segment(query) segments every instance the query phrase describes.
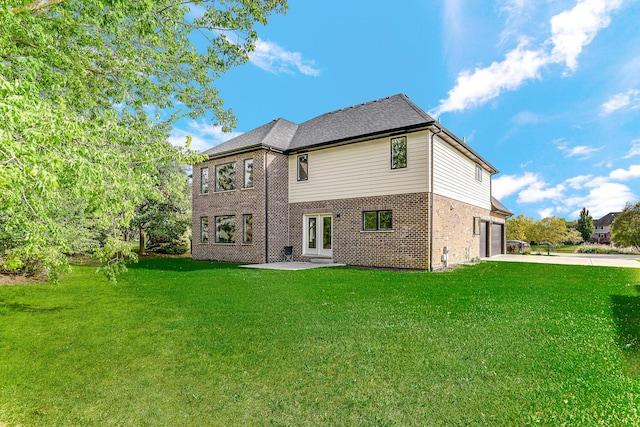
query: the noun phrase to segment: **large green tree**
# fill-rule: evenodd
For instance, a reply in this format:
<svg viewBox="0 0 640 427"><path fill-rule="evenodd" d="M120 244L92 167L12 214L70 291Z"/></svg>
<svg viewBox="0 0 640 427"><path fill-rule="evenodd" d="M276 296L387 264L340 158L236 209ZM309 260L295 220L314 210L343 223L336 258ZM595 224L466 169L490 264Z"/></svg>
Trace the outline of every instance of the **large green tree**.
<svg viewBox="0 0 640 427"><path fill-rule="evenodd" d="M0 269L58 271L67 265L65 255L97 229L108 232L95 256L116 271L130 251L120 238L118 230L128 226L140 202L158 192L157 170L169 162L193 162L200 158L187 147L178 150L166 141L172 125L187 114L193 118L204 116L227 131L235 125L232 113L224 108L215 85L216 79L231 67L245 62L257 39L256 23L265 24L270 13L285 12L286 0L181 1L175 0L0 0Z"/></svg>
<svg viewBox="0 0 640 427"><path fill-rule="evenodd" d="M595 229L593 219L586 208L587 207L583 207L576 225L576 228L580 233L584 241L589 242L592 236Z"/></svg>
<svg viewBox="0 0 640 427"><path fill-rule="evenodd" d="M616 245L629 246L640 249L640 201L632 205L628 203L621 213L616 217L611 227L611 236L612 240Z"/></svg>
<svg viewBox="0 0 640 427"><path fill-rule="evenodd" d="M507 219L507 240L520 240L528 242L532 241L531 240L531 236L534 225L534 219L531 217L527 217L522 214L517 215L519 216L512 217Z"/></svg>

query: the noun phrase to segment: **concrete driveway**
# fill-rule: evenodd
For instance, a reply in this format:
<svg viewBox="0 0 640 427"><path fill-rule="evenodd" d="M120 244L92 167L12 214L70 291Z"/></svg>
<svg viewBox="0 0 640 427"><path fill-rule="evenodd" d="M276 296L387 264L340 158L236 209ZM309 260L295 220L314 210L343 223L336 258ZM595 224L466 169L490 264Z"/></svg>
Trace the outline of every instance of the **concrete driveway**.
<svg viewBox="0 0 640 427"><path fill-rule="evenodd" d="M640 268L640 256L632 255L583 254L575 254L557 253L551 252L551 255L530 255L504 254L482 259L488 261L511 262L546 263L551 264L576 265L617 267L634 268Z"/></svg>

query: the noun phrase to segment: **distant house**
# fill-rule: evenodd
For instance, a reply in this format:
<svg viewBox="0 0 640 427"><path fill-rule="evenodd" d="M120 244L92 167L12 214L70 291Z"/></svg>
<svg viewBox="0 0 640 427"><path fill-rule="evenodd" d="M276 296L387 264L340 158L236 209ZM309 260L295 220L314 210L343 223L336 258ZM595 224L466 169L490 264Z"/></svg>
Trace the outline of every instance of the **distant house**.
<svg viewBox="0 0 640 427"><path fill-rule="evenodd" d="M282 261L284 247L291 247L293 261L307 261L319 258L352 265L433 270L475 259L505 252L505 219L512 213L491 196L491 177L498 171L460 139L439 124L404 95L397 95L327 113L300 124L280 118L205 151L209 159L193 167L193 259L248 263Z"/></svg>
<svg viewBox="0 0 640 427"><path fill-rule="evenodd" d="M621 212L611 212L599 219L594 221L594 232L591 239L592 242L599 243L607 244L611 243L611 226L615 219Z"/></svg>

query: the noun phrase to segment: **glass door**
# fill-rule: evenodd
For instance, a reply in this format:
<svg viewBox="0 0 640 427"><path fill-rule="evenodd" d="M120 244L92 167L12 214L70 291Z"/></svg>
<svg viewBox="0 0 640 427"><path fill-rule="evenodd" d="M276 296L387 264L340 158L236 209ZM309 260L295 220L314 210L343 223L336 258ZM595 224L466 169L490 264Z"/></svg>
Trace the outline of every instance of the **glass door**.
<svg viewBox="0 0 640 427"><path fill-rule="evenodd" d="M332 257L332 226L333 220L332 214L312 214L304 216L304 239L303 243L304 251L303 255L309 256Z"/></svg>

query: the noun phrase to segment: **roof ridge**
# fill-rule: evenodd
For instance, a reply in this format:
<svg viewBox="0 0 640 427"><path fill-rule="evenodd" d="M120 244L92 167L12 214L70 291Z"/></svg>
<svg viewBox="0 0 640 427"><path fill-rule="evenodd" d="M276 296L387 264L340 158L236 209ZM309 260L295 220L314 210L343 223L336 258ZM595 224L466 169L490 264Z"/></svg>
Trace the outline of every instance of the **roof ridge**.
<svg viewBox="0 0 640 427"><path fill-rule="evenodd" d="M273 145L268 145L266 142L279 123L286 122L295 125L295 132L290 136L286 142L286 149L289 149L293 140L295 135L299 128L299 124L293 122L281 117L278 118L273 120L272 122L275 122L264 137L261 142L262 147L267 146L271 147Z"/></svg>
<svg viewBox="0 0 640 427"><path fill-rule="evenodd" d="M362 103L355 104L350 106L341 108L328 112L319 115L311 118L302 123L305 123L314 120L321 117L341 112L371 104L389 99L394 97L403 96L402 94L395 94L397 95L392 95L369 101Z"/></svg>

